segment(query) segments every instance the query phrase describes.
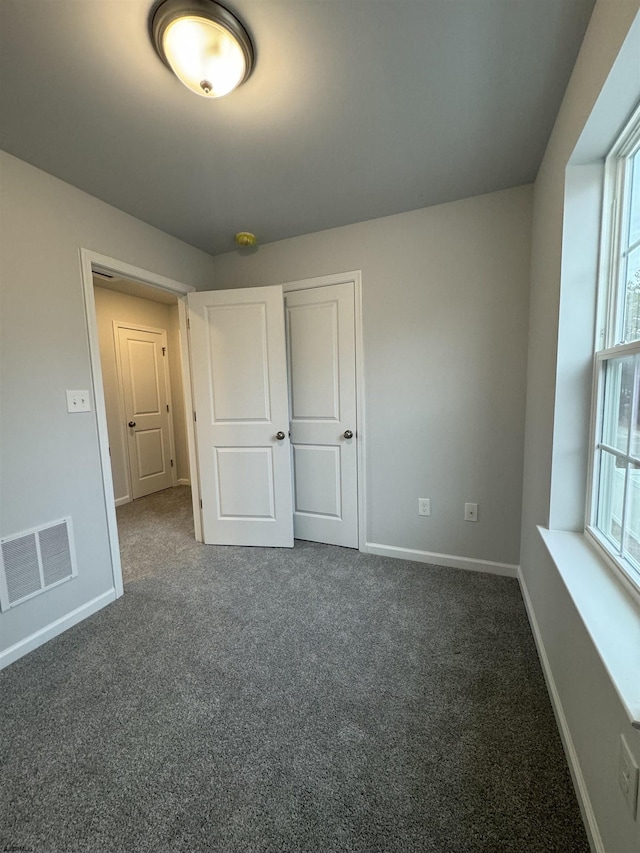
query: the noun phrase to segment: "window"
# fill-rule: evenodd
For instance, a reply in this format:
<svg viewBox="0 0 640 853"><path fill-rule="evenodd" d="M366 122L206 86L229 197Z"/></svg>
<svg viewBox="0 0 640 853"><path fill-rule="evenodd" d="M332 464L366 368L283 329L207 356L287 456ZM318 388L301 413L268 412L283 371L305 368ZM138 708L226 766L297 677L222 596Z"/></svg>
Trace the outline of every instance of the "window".
<svg viewBox="0 0 640 853"><path fill-rule="evenodd" d="M600 286L601 320L596 353L592 433L594 437L587 530L594 537L639 592L640 590L640 109L618 140L606 162L602 257Z"/></svg>

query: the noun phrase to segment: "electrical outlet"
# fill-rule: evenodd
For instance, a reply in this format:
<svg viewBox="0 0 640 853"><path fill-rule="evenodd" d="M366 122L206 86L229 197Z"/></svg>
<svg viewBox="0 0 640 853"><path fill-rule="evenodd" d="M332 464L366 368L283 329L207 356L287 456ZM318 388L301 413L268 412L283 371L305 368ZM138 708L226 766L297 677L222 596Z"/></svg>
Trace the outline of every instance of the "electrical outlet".
<svg viewBox="0 0 640 853"><path fill-rule="evenodd" d="M418 498L418 515L423 516L431 516L431 508L430 499L424 498Z"/></svg>
<svg viewBox="0 0 640 853"><path fill-rule="evenodd" d="M635 819L637 810L638 798L639 769L623 735L620 736L620 746L618 766L618 782L633 818Z"/></svg>
<svg viewBox="0 0 640 853"><path fill-rule="evenodd" d="M467 521L478 522L478 503L465 503L465 507L464 520Z"/></svg>

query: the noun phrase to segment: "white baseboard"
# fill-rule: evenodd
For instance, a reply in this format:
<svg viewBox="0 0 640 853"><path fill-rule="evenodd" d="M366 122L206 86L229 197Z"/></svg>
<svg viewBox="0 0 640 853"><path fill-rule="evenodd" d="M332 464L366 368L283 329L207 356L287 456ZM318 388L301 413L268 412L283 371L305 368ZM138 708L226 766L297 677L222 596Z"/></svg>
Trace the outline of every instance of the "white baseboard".
<svg viewBox="0 0 640 853"><path fill-rule="evenodd" d="M0 669L4 668L41 645L98 611L115 600L117 596L113 588L90 601L11 646L0 653Z"/></svg>
<svg viewBox="0 0 640 853"><path fill-rule="evenodd" d="M190 486L190 480L187 478L181 478L177 480L176 485L179 486Z"/></svg>
<svg viewBox="0 0 640 853"><path fill-rule="evenodd" d="M580 765L578 757L556 685L534 610L522 572L518 568L518 578L526 610L536 645L538 653L564 749L575 790L591 849L596 853L606 853Z"/></svg>
<svg viewBox="0 0 640 853"><path fill-rule="evenodd" d="M123 496L125 497L117 498L115 500L115 506L118 507L127 503L131 502L131 498L128 496Z"/></svg>
<svg viewBox="0 0 640 853"><path fill-rule="evenodd" d="M444 554L367 542L362 550L367 553L389 557L433 564L442 566L474 571L484 572L502 576L517 577L519 567L514 565L464 557Z"/></svg>

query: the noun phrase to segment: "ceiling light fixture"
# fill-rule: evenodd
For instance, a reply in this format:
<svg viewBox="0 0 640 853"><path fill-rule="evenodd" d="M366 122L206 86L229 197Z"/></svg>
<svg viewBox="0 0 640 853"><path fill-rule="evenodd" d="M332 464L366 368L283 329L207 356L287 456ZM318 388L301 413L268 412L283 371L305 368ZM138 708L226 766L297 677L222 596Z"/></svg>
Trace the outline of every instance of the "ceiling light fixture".
<svg viewBox="0 0 640 853"><path fill-rule="evenodd" d="M226 9L213 0L164 0L153 12L150 21L150 26L153 43L163 62L169 66L184 85L196 94L209 98L217 98L228 94L248 78L253 68L254 60L253 46L248 34L240 22Z"/></svg>

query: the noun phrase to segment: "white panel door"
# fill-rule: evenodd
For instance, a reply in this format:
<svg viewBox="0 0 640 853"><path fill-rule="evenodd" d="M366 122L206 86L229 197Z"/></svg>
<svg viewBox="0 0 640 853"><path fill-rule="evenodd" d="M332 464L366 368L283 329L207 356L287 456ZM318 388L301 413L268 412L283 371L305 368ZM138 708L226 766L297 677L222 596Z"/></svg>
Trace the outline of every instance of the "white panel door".
<svg viewBox="0 0 640 853"><path fill-rule="evenodd" d="M352 281L347 283L288 292L285 296L290 402L291 439L294 475L294 530L296 538L357 548L358 542L355 327L354 288Z"/></svg>
<svg viewBox="0 0 640 853"><path fill-rule="evenodd" d="M202 503L203 537L206 544L248 545L293 547L293 537L290 448L288 434L288 400L282 287L272 286L236 290L190 293L188 297L194 404L196 415L196 439Z"/></svg>
<svg viewBox="0 0 640 853"><path fill-rule="evenodd" d="M166 333L162 330L139 329L115 322L118 344L118 354L128 451L132 498L138 498L169 487L173 485L167 373L166 362Z"/></svg>

